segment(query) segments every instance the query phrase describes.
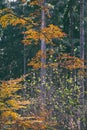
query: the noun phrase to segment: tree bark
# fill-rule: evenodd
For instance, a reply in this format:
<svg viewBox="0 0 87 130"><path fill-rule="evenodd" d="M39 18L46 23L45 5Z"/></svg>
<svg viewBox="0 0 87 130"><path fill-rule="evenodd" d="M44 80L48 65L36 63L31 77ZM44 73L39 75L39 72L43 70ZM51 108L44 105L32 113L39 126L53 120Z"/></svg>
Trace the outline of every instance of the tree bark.
<svg viewBox="0 0 87 130"><path fill-rule="evenodd" d="M84 57L85 61L85 66L87 66L87 19L85 22L85 31L84 29L85 33L85 59ZM85 0L85 18L87 15L87 9L86 11L87 7L87 0ZM85 78L85 91L87 91L87 75ZM87 101L87 93L85 96L85 97ZM85 71L86 75L87 73L87 68Z"/></svg>
<svg viewBox="0 0 87 130"><path fill-rule="evenodd" d="M80 58L84 61L84 43L85 45L84 36L84 0L80 0ZM85 76L81 75L80 80L81 89L80 96L80 102L83 109L82 110L84 109L84 77ZM80 128L81 129L85 128L84 127L84 125L82 124L84 124L82 120L80 124L81 125ZM84 63L83 61L83 65L81 71L84 72ZM83 116L84 116L84 115L83 114Z"/></svg>
<svg viewBox="0 0 87 130"><path fill-rule="evenodd" d="M84 38L84 0L80 0L80 57L84 62L84 43L85 45ZM85 77L81 76L81 85L82 91L81 90L82 93L81 98L82 102L81 100L83 106L84 104L84 78ZM83 66L82 71L84 71L84 63L83 61Z"/></svg>
<svg viewBox="0 0 87 130"><path fill-rule="evenodd" d="M46 46L45 39L41 39L41 97L42 103L45 103L46 93L45 89L46 75L46 67L45 69L46 61ZM43 0L42 4L41 17L41 31L44 27L45 29L45 6L46 0Z"/></svg>

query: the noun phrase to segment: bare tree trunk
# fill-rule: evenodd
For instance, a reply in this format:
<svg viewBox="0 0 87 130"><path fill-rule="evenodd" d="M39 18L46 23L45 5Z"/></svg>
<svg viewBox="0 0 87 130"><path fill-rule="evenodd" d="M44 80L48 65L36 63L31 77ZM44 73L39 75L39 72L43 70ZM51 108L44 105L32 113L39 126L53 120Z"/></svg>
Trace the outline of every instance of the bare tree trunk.
<svg viewBox="0 0 87 130"><path fill-rule="evenodd" d="M85 22L85 66L87 66L87 19ZM85 77L85 81L84 86L85 91L87 91L87 75L86 77L87 73L87 69L85 69L85 75L86 73ZM87 16L87 0L85 0L85 14L84 14L86 18ZM87 129L87 110L85 113L85 129ZM85 104L87 104L87 94L85 94Z"/></svg>
<svg viewBox="0 0 87 130"><path fill-rule="evenodd" d="M26 46L24 44L24 76L26 73Z"/></svg>
<svg viewBox="0 0 87 130"><path fill-rule="evenodd" d="M85 45L84 38L84 0L80 0L80 57L84 62L84 43ZM80 102L83 109L82 110L84 109L84 77L85 76L81 75L80 80L81 89L80 96ZM80 126L81 124L80 129L83 129L84 128L83 121L81 121ZM83 62L83 66L81 70L82 71L84 72L84 64ZM84 116L84 115L83 114L83 116Z"/></svg>
<svg viewBox="0 0 87 130"><path fill-rule="evenodd" d="M84 0L80 0L80 57L83 61L84 59L84 42L85 44L84 39ZM81 100L83 106L84 104L84 78L82 75L81 80L81 86L82 90L81 93L82 91ZM84 71L84 62L83 65L82 71Z"/></svg>
<svg viewBox="0 0 87 130"><path fill-rule="evenodd" d="M87 21L85 21L85 66L87 66ZM86 11L87 7L87 0L85 0L85 18L87 15L87 9ZM85 78L85 91L87 91L87 75ZM87 93L85 96L85 97L87 101ZM87 68L85 71L86 75L87 73Z"/></svg>
<svg viewBox="0 0 87 130"><path fill-rule="evenodd" d="M84 60L84 42L85 44L84 39L84 0L80 0L80 58Z"/></svg>
<svg viewBox="0 0 87 130"><path fill-rule="evenodd" d="M69 35L71 46L71 55L74 56L74 49L73 36L73 8L71 6L70 13L70 22Z"/></svg>
<svg viewBox="0 0 87 130"><path fill-rule="evenodd" d="M23 73L25 76L26 72L26 45L24 45L24 50L23 50L24 52L23 55L24 53L23 58ZM23 4L23 15L25 15L25 6ZM24 30L25 32L25 28L24 26ZM24 33L24 37L25 39L25 35Z"/></svg>
<svg viewBox="0 0 87 130"><path fill-rule="evenodd" d="M42 103L45 103L46 92L45 89L46 75L46 67L45 69L46 61L46 46L45 39L41 39L41 97ZM46 0L43 0L42 4L41 17L41 28L42 30L45 26L45 9L44 11L45 7L45 4Z"/></svg>

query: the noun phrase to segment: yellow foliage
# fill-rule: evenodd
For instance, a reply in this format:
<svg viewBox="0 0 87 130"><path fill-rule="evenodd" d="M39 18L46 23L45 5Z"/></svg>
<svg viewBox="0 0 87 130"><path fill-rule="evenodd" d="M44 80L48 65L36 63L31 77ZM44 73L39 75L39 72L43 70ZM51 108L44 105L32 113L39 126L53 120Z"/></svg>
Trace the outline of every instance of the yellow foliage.
<svg viewBox="0 0 87 130"><path fill-rule="evenodd" d="M5 10L1 10L0 13L0 24L1 24L3 28L5 28L9 25L15 26L18 25L24 26L26 27L27 31L23 33L25 34L25 36L23 41L22 42L27 45L32 43L33 40L36 45L40 39L41 40L44 39L46 43L52 43L53 45L52 40L54 38L58 38L56 39L61 38L65 36L66 36L66 34L62 32L62 30L58 27L52 24L51 24L47 27L46 27L39 31L37 31L33 29L31 29L32 27L31 25L35 26L33 25L37 26L37 24L33 22L34 21L30 18L26 17L17 17L11 9L3 9ZM37 3L38 5L38 1L32 1L31 4L33 3L33 4ZM41 4L40 1L39 4ZM25 26L26 24L28 26ZM28 25L31 24L30 26ZM4 16L3 14L4 12Z"/></svg>
<svg viewBox="0 0 87 130"><path fill-rule="evenodd" d="M16 119L21 116L15 112L11 111L4 111L3 113L2 111L1 117L8 118L8 117L12 117L12 119Z"/></svg>
<svg viewBox="0 0 87 130"><path fill-rule="evenodd" d="M23 100L22 96L17 94L17 90L18 91L24 87L19 83L24 80L24 77L21 77L21 78L8 81L2 81L2 83L0 85L0 115L1 113L0 117L1 115L0 124L1 122L4 126L6 125L10 125L11 122L11 126L13 121L15 124L15 121L20 119L21 117L17 112L16 110L25 109L27 108L25 107L31 103L27 100Z"/></svg>
<svg viewBox="0 0 87 130"><path fill-rule="evenodd" d="M0 121L0 129L3 129L6 125L6 129L8 130L12 130L12 129L16 130L16 126L18 130L24 129L26 130L27 128L31 128L35 130L39 130L37 129L44 130L42 129L46 127L46 125L44 123L45 120L42 117L34 116L35 115L31 116L26 113L25 115L27 116L23 116L23 114L20 114L16 111L18 110L22 112L22 110L26 111L27 107L30 103L30 101L28 100L24 100L22 96L23 95L18 95L17 92L18 91L24 87L21 85L21 81L24 81L24 77L20 77L22 78L15 79L8 81L2 81L2 83L0 85L0 91L1 89L0 94L0 118L1 116Z"/></svg>
<svg viewBox="0 0 87 130"><path fill-rule="evenodd" d="M64 68L72 70L73 69L77 69L85 67L83 66L84 62L83 60L77 57L71 56L67 54L64 54L60 56L59 55L58 60L60 60L60 63L61 67L65 67Z"/></svg>
<svg viewBox="0 0 87 130"><path fill-rule="evenodd" d="M14 26L18 24L20 24L25 25L26 21L22 19L17 18L17 17L10 13L11 14L7 14L3 15L0 19L0 22L3 28L5 28L10 24Z"/></svg>
<svg viewBox="0 0 87 130"><path fill-rule="evenodd" d="M41 57L45 59L46 57L47 56L43 53L45 52L43 52L40 50L39 50L36 55L36 57L32 58L31 62L27 64L29 65L27 66L31 66L35 69L38 69L43 67L44 68L48 67L47 66L47 65L41 62Z"/></svg>
<svg viewBox="0 0 87 130"><path fill-rule="evenodd" d="M35 0L31 2L28 4L32 6L33 5L39 5L39 1Z"/></svg>
<svg viewBox="0 0 87 130"><path fill-rule="evenodd" d="M0 24L1 24L3 28L5 28L9 25L16 26L18 24L23 26L27 24L31 23L31 25L36 25L36 23L34 23L32 19L27 17L23 17L19 16L21 17L16 16L14 12L10 9L6 8L7 9L0 10ZM4 14L4 15L3 16L3 14Z"/></svg>
<svg viewBox="0 0 87 130"><path fill-rule="evenodd" d="M52 24L48 25L50 26L44 28L43 30L42 28L42 34L41 38L45 37L47 40L48 42L49 39L56 38L61 38L65 36L66 36L66 34L62 32L62 30L58 27ZM46 37L47 35L47 39Z"/></svg>
<svg viewBox="0 0 87 130"><path fill-rule="evenodd" d="M40 52L39 50L34 58L33 57L29 64L28 65L33 67L34 69L38 69L44 67L45 68L50 67L54 67L52 68L57 67L59 66L70 70L75 69L79 69L84 67L86 70L86 66L82 65L84 64L84 61L77 57L68 55L69 54L63 54L59 56L58 57L54 62L54 59L52 63L52 60L50 64L49 62L45 64L46 63L41 63L41 58L45 58L44 59L49 57L50 55L52 59L54 53L55 53L53 50L49 51L48 50L46 56L40 49ZM85 75L86 77L86 74Z"/></svg>
<svg viewBox="0 0 87 130"><path fill-rule="evenodd" d="M56 26L52 24L50 25L47 27L46 27L40 31L39 32L35 30L31 29L30 29L23 33L26 35L24 40L23 41L24 44L28 44L32 43L33 39L35 42L36 45L40 39L41 40L44 39L46 43L50 43L53 38L58 38L56 39L61 38L65 36L66 36L66 34L62 32L62 30Z"/></svg>
<svg viewBox="0 0 87 130"><path fill-rule="evenodd" d="M37 44L39 39L40 39L39 33L36 31L32 29L30 29L27 31L23 33L26 35L24 40L22 42L26 44L26 45L32 42L32 40L35 40L35 44Z"/></svg>

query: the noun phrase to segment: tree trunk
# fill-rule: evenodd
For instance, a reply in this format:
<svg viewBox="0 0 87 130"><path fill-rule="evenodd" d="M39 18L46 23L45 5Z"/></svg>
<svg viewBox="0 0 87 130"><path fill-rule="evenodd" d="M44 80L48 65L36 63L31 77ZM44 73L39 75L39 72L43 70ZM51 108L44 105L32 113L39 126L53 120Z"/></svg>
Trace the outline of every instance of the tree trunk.
<svg viewBox="0 0 87 130"><path fill-rule="evenodd" d="M84 0L80 0L80 57L83 61L84 59L84 42L85 44L84 39ZM84 104L84 78L85 77L81 76L81 85L82 91L81 91L82 93L81 98L81 102L83 106ZM82 71L84 71L84 62L83 65Z"/></svg>
<svg viewBox="0 0 87 130"><path fill-rule="evenodd" d="M85 59L84 57L85 61L85 66L87 66L87 19L85 22ZM85 18L87 15L87 9L86 11L87 7L87 0L85 0ZM85 78L85 91L87 91L87 75ZM85 97L87 101L87 93L85 96ZM86 75L87 73L87 68L85 71Z"/></svg>
<svg viewBox="0 0 87 130"><path fill-rule="evenodd" d="M45 103L46 92L45 89L46 75L46 67L45 69L46 61L46 46L45 39L41 39L41 97L42 103ZM43 0L41 14L41 31L45 26L45 9L44 11L45 7L45 4L46 0Z"/></svg>
<svg viewBox="0 0 87 130"><path fill-rule="evenodd" d="M70 13L70 20L69 18L70 22L69 35L71 47L71 55L74 56L74 49L73 36L73 14L72 16L73 12L73 8L71 6Z"/></svg>
<svg viewBox="0 0 87 130"><path fill-rule="evenodd" d="M80 0L80 58L84 61L84 42L85 44L84 39L84 0ZM84 109L84 77L85 76L81 75L80 80L81 89L80 96L80 102L83 109ZM82 120L80 124L81 125L80 128L81 129L85 128L84 127L84 125L82 124L84 124ZM81 71L84 72L84 62L83 65ZM84 115L83 114L83 116L84 116Z"/></svg>

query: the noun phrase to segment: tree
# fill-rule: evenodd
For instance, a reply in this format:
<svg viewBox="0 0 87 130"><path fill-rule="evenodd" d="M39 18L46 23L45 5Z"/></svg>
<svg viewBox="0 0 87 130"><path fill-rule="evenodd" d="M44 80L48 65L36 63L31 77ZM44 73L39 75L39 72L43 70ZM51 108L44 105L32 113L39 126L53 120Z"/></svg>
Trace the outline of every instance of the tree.
<svg viewBox="0 0 87 130"><path fill-rule="evenodd" d="M24 98L21 92L21 90L25 89L26 86L22 85L22 83L25 77L21 77L21 78L13 80L6 81L2 81L2 83L0 83L0 112L0 129L12 130L13 128L18 130L31 128L34 129L39 129L43 130L46 126L45 124L44 126L44 120L41 116L41 120L40 117L28 114L26 111L28 106L30 105L30 101L26 98L24 101ZM25 113L22 112L25 111Z"/></svg>
<svg viewBox="0 0 87 130"><path fill-rule="evenodd" d="M21 3L17 7L18 11L16 11L16 8L8 9L8 8L0 11L0 21L3 30L5 30L10 27L10 28L19 29L15 32L22 32L20 36L20 40L15 43L18 43L21 39L24 45L29 52L34 52L34 54L29 54L29 58L27 58L30 71L29 70L30 75L26 77L26 80L21 84L25 83L26 90L20 92L21 94L23 93L25 100L28 94L32 103L26 111L21 114L27 114L27 111L37 115L42 118L45 125L43 129L47 127L47 129L71 129L75 130L79 129L78 126L78 120L82 118L81 107L79 100L80 94L80 89L81 85L79 80L81 79L80 74L82 77L82 72L84 61L83 59L79 58L78 53L78 47L80 46L78 42L79 34L79 18L78 20L79 14L79 6L80 4L76 1L69 0L69 1L62 0L61 2L56 0L46 1L33 0L29 1L23 0L22 4L20 0L16 2ZM59 19L58 24L55 20L57 12L62 17L58 16ZM61 30L64 29L67 34L66 34ZM35 129L42 129L37 127ZM63 23L63 18L64 20L64 26ZM59 25L62 29L57 26ZM14 61L16 61L17 57L16 58ZM24 39L22 39L24 35ZM27 127L30 128L30 126ZM68 20L68 25L67 23ZM19 50L19 45L18 48ZM70 51L69 49L70 46ZM9 54L10 50L8 53ZM13 57L13 52L12 55Z"/></svg>

